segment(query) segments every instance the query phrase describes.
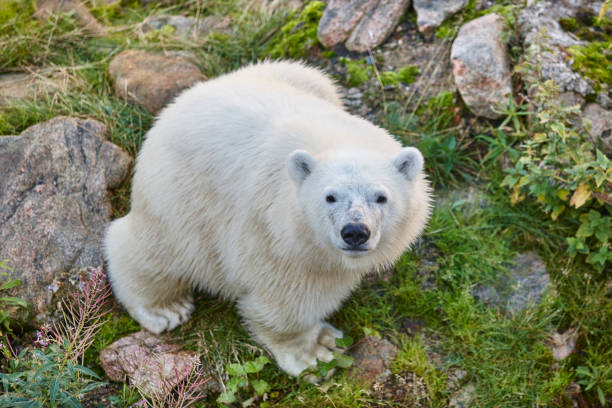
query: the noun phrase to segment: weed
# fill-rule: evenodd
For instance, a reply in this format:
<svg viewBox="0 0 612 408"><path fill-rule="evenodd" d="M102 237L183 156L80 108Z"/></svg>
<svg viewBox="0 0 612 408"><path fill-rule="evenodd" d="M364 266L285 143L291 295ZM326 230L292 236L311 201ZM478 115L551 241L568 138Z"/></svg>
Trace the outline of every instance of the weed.
<svg viewBox="0 0 612 408"><path fill-rule="evenodd" d="M252 361L248 361L242 364L238 363L229 364L226 368L227 373L230 377L229 381L225 386L225 391L218 397L217 402L225 404L230 404L240 400L243 407L249 406L255 402L258 398L263 396L270 388L269 384L265 381L253 377L260 372L269 361L266 356L261 356ZM253 395L245 400L241 397L246 393L248 395Z"/></svg>
<svg viewBox="0 0 612 408"><path fill-rule="evenodd" d="M0 336L4 335L3 331L11 332L10 321L15 315L17 309L21 308L26 309L28 305L24 300L10 296L2 296L0 299ZM6 276L7 280L0 285L0 292L5 291L20 285L21 281L18 279L11 279L7 272L0 272L0 277ZM2 270L13 271L8 265L8 260L0 260L0 271Z"/></svg>
<svg viewBox="0 0 612 408"><path fill-rule="evenodd" d="M13 406L20 405L32 407L81 407L79 399L89 392L103 385L100 378L95 372L79 363L84 353L93 341L100 327L102 318L107 313L104 309L111 292L101 268L92 270L90 276L81 275L78 288L59 307L64 320L52 327L45 327L38 331L34 344L39 348L24 348L18 354L14 353L8 363L8 373L0 373L4 393L0 398L0 406Z"/></svg>

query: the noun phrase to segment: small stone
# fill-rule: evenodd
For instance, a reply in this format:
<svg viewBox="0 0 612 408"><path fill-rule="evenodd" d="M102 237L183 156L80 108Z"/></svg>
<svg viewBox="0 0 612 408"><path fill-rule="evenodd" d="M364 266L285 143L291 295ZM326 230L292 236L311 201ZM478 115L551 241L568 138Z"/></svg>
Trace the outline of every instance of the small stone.
<svg viewBox="0 0 612 408"><path fill-rule="evenodd" d="M142 106L152 113L156 113L164 107L183 90L190 87L196 83L206 79L197 66L186 58L178 56L170 56L159 55L137 50L126 50L117 55L111 62L109 66L109 71L113 80L115 92L125 99Z"/></svg>
<svg viewBox="0 0 612 408"><path fill-rule="evenodd" d="M180 351L178 345L165 343L161 338L143 330L120 339L116 341L101 351L99 357L100 363L106 374L111 380L122 382L129 380L130 384L149 396L162 396L170 392L179 384L190 376L199 363L198 355L194 352Z"/></svg>
<svg viewBox="0 0 612 408"><path fill-rule="evenodd" d="M456 392L450 397L450 401L448 407L451 408L468 408L472 406L472 402L475 391L475 386L471 384L468 384Z"/></svg>
<svg viewBox="0 0 612 408"><path fill-rule="evenodd" d="M43 20L47 20L51 15L59 13L74 12L77 19L86 31L95 35L105 35L107 30L103 25L99 23L84 4L77 0L38 0L36 4L36 10L33 15L33 17Z"/></svg>
<svg viewBox="0 0 612 408"><path fill-rule="evenodd" d="M105 126L96 120L58 117L27 129L18 136L0 136L0 233L0 259L7 259L11 269L10 276L22 280L22 285L12 289L10 295L26 299L31 305L31 315L40 322L48 321L54 305L52 301L55 292L83 269L103 266L102 240L105 228L112 214L107 190L119 187L128 174L133 159L117 146L106 140L107 134Z"/></svg>
<svg viewBox="0 0 612 408"><path fill-rule="evenodd" d="M463 99L475 115L493 119L500 117L499 113L494 112L493 108L507 104L512 92L508 52L502 38L502 33L506 26L503 18L496 14L492 13L471 21L462 26L457 37L452 45L451 56L455 81Z"/></svg>
<svg viewBox="0 0 612 408"><path fill-rule="evenodd" d="M500 306L505 308L506 312L512 315L519 313L541 303L544 295L549 288L550 284L550 278L546 270L546 266L542 259L534 252L526 252L516 256L513 260L513 266L510 267L508 277L501 280L494 285L479 285L472 290L473 297L489 306Z"/></svg>
<svg viewBox="0 0 612 408"><path fill-rule="evenodd" d="M571 107L576 105L580 106L584 105L585 101L583 97L576 93L571 91L566 91L568 92L562 92L559 96L561 102L565 104L566 107Z"/></svg>
<svg viewBox="0 0 612 408"><path fill-rule="evenodd" d="M578 337L578 333L574 329L570 328L563 333L554 333L551 337L549 346L553 354L554 360L559 361L563 360L566 358L574 351Z"/></svg>
<svg viewBox="0 0 612 408"><path fill-rule="evenodd" d="M425 321L419 318L405 318L401 324L403 330L408 336L412 337L420 333L424 329L425 325Z"/></svg>
<svg viewBox="0 0 612 408"><path fill-rule="evenodd" d="M318 39L325 47L333 47L345 41L366 13L370 12L377 4L379 0L329 0L322 17L319 22L317 34Z"/></svg>
<svg viewBox="0 0 612 408"><path fill-rule="evenodd" d="M0 107L7 104L15 100L34 99L38 97L49 95L59 92L66 92L69 86L70 78L66 75L59 72L48 76L39 74L13 73L5 74L0 75Z"/></svg>
<svg viewBox="0 0 612 408"><path fill-rule="evenodd" d="M374 48L381 44L394 30L409 4L410 0L379 0L376 6L362 18L345 43L346 48L351 51L361 52L365 52Z"/></svg>
<svg viewBox="0 0 612 408"><path fill-rule="evenodd" d="M460 386L462 381L467 377L467 372L457 368L453 368L455 369L451 369L447 376L447 386L450 391L453 392L458 390Z"/></svg>
<svg viewBox="0 0 612 408"><path fill-rule="evenodd" d="M205 36L215 31L220 32L225 31L229 26L229 20L220 18L215 16L206 16L199 19L178 15L159 15L148 18L144 23L142 29L145 33L155 29L159 30L166 26L170 26L175 29L175 33L179 36L187 37L192 36L197 38Z"/></svg>
<svg viewBox="0 0 612 408"><path fill-rule="evenodd" d="M372 385L372 396L384 404L376 404L382 406L393 406L410 407L415 408L428 406L427 402L429 399L427 388L422 378L419 377L413 373L409 372L401 375L395 374L391 375L383 382L377 382Z"/></svg>
<svg viewBox="0 0 612 408"><path fill-rule="evenodd" d="M413 6L417 14L417 20L418 30L423 33L430 32L439 26L449 17L464 8L467 4L467 0L414 0Z"/></svg>
<svg viewBox="0 0 612 408"><path fill-rule="evenodd" d="M397 347L387 340L379 338L375 336L366 336L351 350L351 354L354 358L354 362L349 372L349 376L356 379L365 385L369 387L376 382L385 382L391 374L390 367L398 352Z"/></svg>
<svg viewBox="0 0 612 408"><path fill-rule="evenodd" d="M605 153L609 155L612 154L612 111L604 109L596 103L590 103L584 108L583 115L583 119L588 119L591 123L591 128L589 132L593 138L595 143L597 144L597 140L601 140Z"/></svg>
<svg viewBox="0 0 612 408"><path fill-rule="evenodd" d="M492 286L476 286L472 292L472 296L477 300L487 305L494 306L499 304L501 299L496 289Z"/></svg>
<svg viewBox="0 0 612 408"><path fill-rule="evenodd" d="M515 265L510 269L510 281L511 295L508 300L506 308L510 314L517 314L533 306L540 304L542 299L550 284L550 278L546 270L546 266L542 259L534 252L526 252L515 257L514 261Z"/></svg>

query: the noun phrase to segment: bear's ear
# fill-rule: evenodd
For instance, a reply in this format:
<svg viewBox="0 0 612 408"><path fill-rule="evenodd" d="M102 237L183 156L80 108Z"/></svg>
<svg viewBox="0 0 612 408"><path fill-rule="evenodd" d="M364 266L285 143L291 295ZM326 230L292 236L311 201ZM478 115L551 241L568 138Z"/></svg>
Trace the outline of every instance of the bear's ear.
<svg viewBox="0 0 612 408"><path fill-rule="evenodd" d="M422 155L419 150L413 147L406 147L400 151L393 161L393 166L411 182L423 168L424 160Z"/></svg>
<svg viewBox="0 0 612 408"><path fill-rule="evenodd" d="M316 161L308 152L301 150L296 150L290 154L288 161L288 165L289 173L291 177L297 184L301 184L312 171L316 165Z"/></svg>

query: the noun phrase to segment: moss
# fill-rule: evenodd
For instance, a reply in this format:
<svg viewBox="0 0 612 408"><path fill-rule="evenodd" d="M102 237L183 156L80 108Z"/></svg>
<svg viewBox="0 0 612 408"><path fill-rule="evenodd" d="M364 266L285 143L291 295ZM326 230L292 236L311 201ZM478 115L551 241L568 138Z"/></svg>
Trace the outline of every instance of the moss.
<svg viewBox="0 0 612 408"><path fill-rule="evenodd" d="M373 75L373 70L371 66L367 64L364 59L358 60L352 60L348 58L342 58L340 61L344 64L347 70L347 81L348 85L353 86L359 86L366 82Z"/></svg>
<svg viewBox="0 0 612 408"><path fill-rule="evenodd" d="M297 17L283 26L276 38L272 40L268 50L268 56L275 58L283 58L287 57L296 58L302 58L307 57L313 45L318 44L317 34L318 22L322 16L325 5L322 1L312 1L306 5Z"/></svg>
<svg viewBox="0 0 612 408"><path fill-rule="evenodd" d="M460 12L445 21L436 29L435 34L438 38L445 40L449 40L455 37L460 27L464 24L470 21L488 14L495 13L504 17L508 26L510 27L514 26L517 13L518 6L510 0L498 1L503 4L497 4L484 10L478 11L475 6L475 1L470 0L464 9Z"/></svg>
<svg viewBox="0 0 612 408"><path fill-rule="evenodd" d="M564 18L559 21L560 25L564 30L572 33L581 40L588 41L598 41L607 42L612 41L612 20L605 18L598 19L596 15L590 11L580 11L575 17L569 18Z"/></svg>
<svg viewBox="0 0 612 408"><path fill-rule="evenodd" d="M372 66L367 63L364 59L358 60L352 60L348 58L342 58L341 61L347 69L347 83L351 86L360 86L371 78L374 74L374 70ZM407 84L413 83L415 81L415 77L419 74L419 68L415 66L409 65L401 68L396 71L384 71L380 73L380 80L383 86L396 85L401 82Z"/></svg>
<svg viewBox="0 0 612 408"><path fill-rule="evenodd" d="M585 46L573 46L569 47L569 51L574 60L573 67L580 73L596 82L595 90L600 90L602 84L606 84L608 87L612 86L612 42L593 42Z"/></svg>

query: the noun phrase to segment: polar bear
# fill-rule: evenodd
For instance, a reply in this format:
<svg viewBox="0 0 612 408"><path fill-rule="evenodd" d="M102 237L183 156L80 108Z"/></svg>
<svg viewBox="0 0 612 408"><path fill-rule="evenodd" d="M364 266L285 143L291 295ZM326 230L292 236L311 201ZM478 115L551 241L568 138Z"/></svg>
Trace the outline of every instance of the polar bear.
<svg viewBox="0 0 612 408"><path fill-rule="evenodd" d="M202 290L236 302L241 317L255 339L269 350L283 370L295 377L318 360L331 361L336 339L343 333L323 320L340 306L366 273L389 267L421 233L430 215L430 188L423 170L423 157L415 147L403 147L384 130L345 111L334 83L320 71L295 62L262 62L193 86L162 111L147 134L135 166L129 214L111 223L104 239L109 278L116 297L143 327L155 333L170 330L187 320L193 310L192 290Z"/></svg>

